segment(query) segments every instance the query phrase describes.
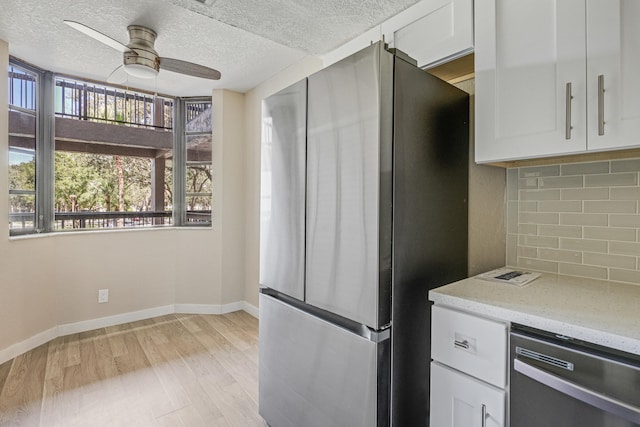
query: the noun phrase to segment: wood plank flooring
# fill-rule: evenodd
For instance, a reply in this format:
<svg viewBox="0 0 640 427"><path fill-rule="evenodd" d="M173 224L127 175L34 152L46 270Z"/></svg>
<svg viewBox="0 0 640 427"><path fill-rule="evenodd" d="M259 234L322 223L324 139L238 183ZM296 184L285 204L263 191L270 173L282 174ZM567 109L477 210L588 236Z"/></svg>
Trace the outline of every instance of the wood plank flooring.
<svg viewBox="0 0 640 427"><path fill-rule="evenodd" d="M176 314L60 337L26 353L0 366L0 426L56 427L83 426L208 426L267 426L258 413L258 321L244 311L222 315L196 315Z"/></svg>

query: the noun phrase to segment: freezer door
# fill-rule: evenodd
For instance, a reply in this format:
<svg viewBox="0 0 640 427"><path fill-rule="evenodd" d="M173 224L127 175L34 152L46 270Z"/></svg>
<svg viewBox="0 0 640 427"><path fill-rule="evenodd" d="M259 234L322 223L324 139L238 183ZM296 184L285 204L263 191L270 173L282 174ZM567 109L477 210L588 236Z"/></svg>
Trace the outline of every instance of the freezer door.
<svg viewBox="0 0 640 427"><path fill-rule="evenodd" d="M388 399L389 339L378 342L373 342L262 293L260 297L259 396L259 413L271 427L360 427L381 427L389 425Z"/></svg>
<svg viewBox="0 0 640 427"><path fill-rule="evenodd" d="M383 110L392 107L392 87L393 57L377 43L309 77L308 82L307 231L306 302L377 329L389 323L389 306L391 241L391 144L392 112Z"/></svg>
<svg viewBox="0 0 640 427"><path fill-rule="evenodd" d="M282 292L300 300L304 299L305 213L306 102L307 83L305 79L265 99L262 106L261 196L260 253L260 284Z"/></svg>

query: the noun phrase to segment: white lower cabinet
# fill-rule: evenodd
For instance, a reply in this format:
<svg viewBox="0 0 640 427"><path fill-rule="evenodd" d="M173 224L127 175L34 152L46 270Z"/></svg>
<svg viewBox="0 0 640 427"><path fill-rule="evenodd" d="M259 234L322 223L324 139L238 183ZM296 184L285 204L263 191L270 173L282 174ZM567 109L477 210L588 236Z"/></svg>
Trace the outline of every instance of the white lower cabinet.
<svg viewBox="0 0 640 427"><path fill-rule="evenodd" d="M430 425L434 427L501 427L505 425L505 391L490 385L467 375L441 365L436 362L431 363L431 394Z"/></svg>
<svg viewBox="0 0 640 427"><path fill-rule="evenodd" d="M505 323L440 306L432 306L432 353L430 393L430 426L435 427L499 427L506 426L507 378L507 349L508 329Z"/></svg>

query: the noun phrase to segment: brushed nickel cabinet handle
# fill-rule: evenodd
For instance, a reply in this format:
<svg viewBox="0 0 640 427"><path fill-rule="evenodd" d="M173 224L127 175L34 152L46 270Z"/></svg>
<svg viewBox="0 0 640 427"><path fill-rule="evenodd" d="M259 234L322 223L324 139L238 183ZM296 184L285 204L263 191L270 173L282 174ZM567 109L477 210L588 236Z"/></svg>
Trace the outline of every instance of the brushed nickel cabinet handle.
<svg viewBox="0 0 640 427"><path fill-rule="evenodd" d="M484 405L483 403L481 407L482 411L482 420L481 425L482 427L486 427L487 412L485 403Z"/></svg>
<svg viewBox="0 0 640 427"><path fill-rule="evenodd" d="M598 135L602 136L605 133L604 128L605 124L604 117L604 91L605 93L604 84L604 75L598 75Z"/></svg>
<svg viewBox="0 0 640 427"><path fill-rule="evenodd" d="M566 85L566 112L565 139L567 140L571 139L571 133L572 127L571 123L572 113L572 101L573 97L572 94L572 83L568 82Z"/></svg>

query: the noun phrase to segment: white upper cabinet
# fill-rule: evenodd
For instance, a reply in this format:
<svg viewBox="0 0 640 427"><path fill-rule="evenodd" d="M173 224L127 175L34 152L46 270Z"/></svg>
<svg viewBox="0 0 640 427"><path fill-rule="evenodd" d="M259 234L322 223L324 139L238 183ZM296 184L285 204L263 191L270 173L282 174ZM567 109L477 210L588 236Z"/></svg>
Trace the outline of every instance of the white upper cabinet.
<svg viewBox="0 0 640 427"><path fill-rule="evenodd" d="M417 61L419 67L435 65L463 55L473 50L473 0L422 0L379 25L373 28L334 50L324 55L323 62L325 67L366 47L384 37L386 43L404 52Z"/></svg>
<svg viewBox="0 0 640 427"><path fill-rule="evenodd" d="M472 0L424 0L400 13L382 24L381 31L390 47L394 47L406 53L417 61L419 67L423 67L438 64L473 51L473 5Z"/></svg>
<svg viewBox="0 0 640 427"><path fill-rule="evenodd" d="M636 78L640 72L640 26L634 25L640 17L640 2L634 0L475 0L476 145L476 159L478 163L549 156L628 147L640 145L640 81Z"/></svg>
<svg viewBox="0 0 640 427"><path fill-rule="evenodd" d="M587 146L589 150L603 150L636 146L640 145L640 3L636 0L587 0L587 90L589 107L588 112L588 142Z"/></svg>
<svg viewBox="0 0 640 427"><path fill-rule="evenodd" d="M586 150L586 117L585 80L586 55L584 38L585 24L584 0L475 0L476 41L475 62L476 94L476 162L483 162L579 152Z"/></svg>

